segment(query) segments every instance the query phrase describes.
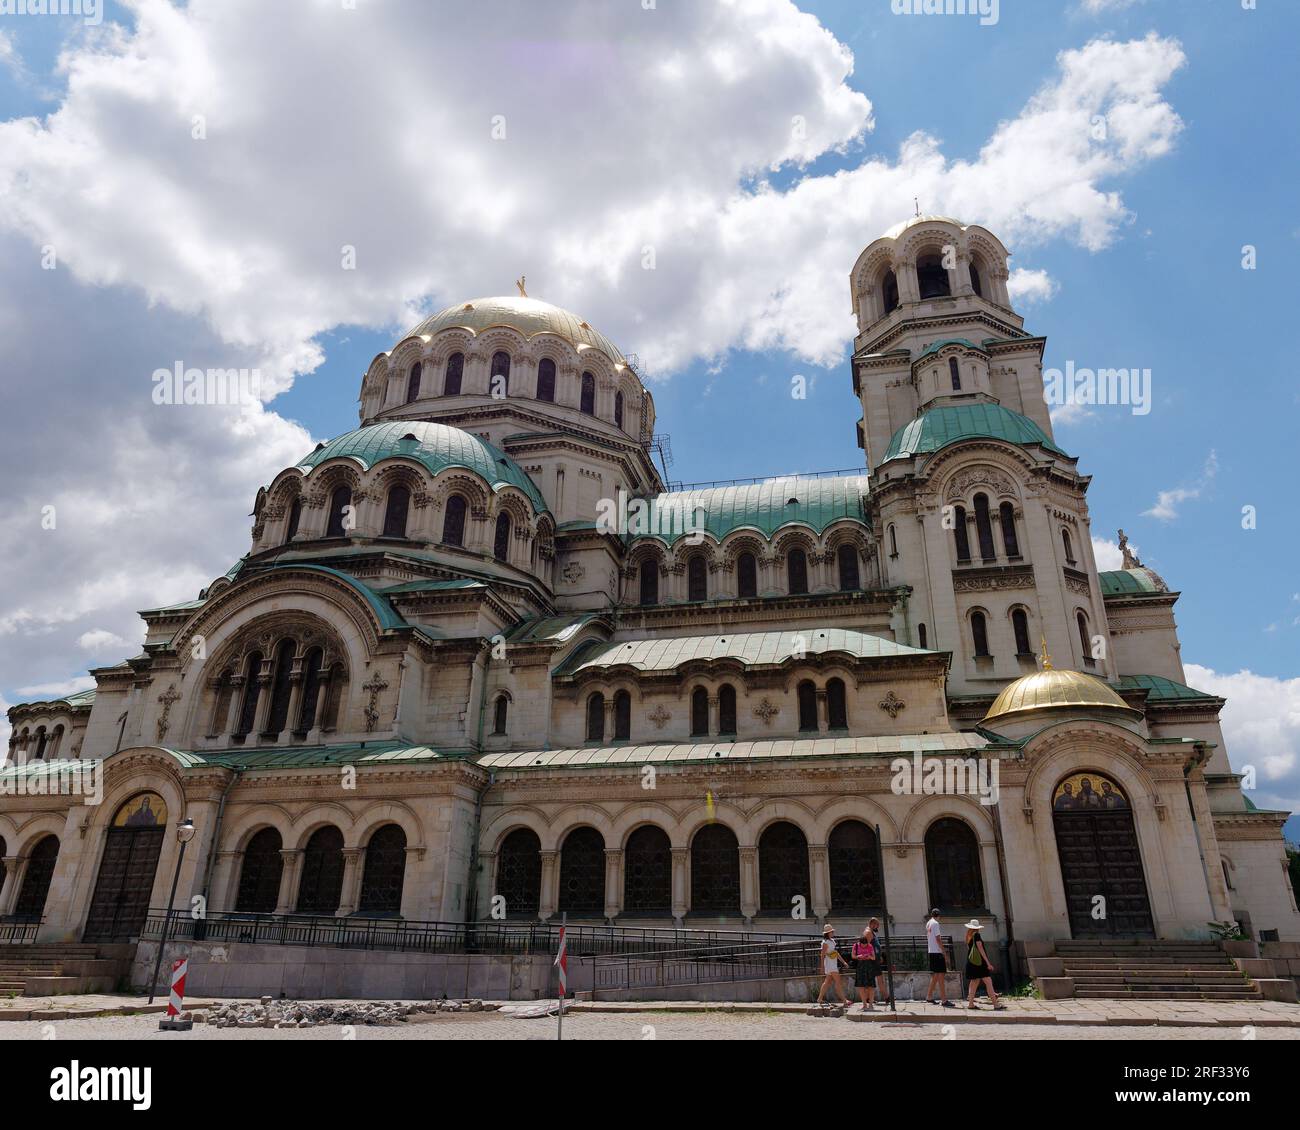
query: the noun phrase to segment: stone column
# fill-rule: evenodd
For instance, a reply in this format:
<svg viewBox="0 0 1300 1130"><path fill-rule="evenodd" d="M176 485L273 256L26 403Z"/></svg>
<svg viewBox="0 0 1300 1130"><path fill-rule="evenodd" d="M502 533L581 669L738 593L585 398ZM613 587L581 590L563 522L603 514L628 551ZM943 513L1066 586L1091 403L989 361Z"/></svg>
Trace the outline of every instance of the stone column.
<svg viewBox="0 0 1300 1130"><path fill-rule="evenodd" d="M4 857L5 877L4 887L0 889L0 918L11 915L25 876L27 857L12 855Z"/></svg>
<svg viewBox="0 0 1300 1130"><path fill-rule="evenodd" d="M672 848L672 915L676 923L680 925L689 908L689 848Z"/></svg>
<svg viewBox="0 0 1300 1130"><path fill-rule="evenodd" d="M290 696L285 731L290 736L298 727L304 689L304 671L305 655L294 656L290 676Z"/></svg>
<svg viewBox="0 0 1300 1130"><path fill-rule="evenodd" d="M260 736L264 733L268 719L273 694L271 689L274 658L267 658L262 661L261 669L256 676L256 685L258 689L258 699L253 728L250 735L255 741L260 741Z"/></svg>
<svg viewBox="0 0 1300 1130"><path fill-rule="evenodd" d="M811 890L809 894L810 908L817 920L823 920L828 916L830 909L830 883L827 845L809 845L808 851L809 857Z"/></svg>
<svg viewBox="0 0 1300 1130"><path fill-rule="evenodd" d="M232 911L236 909L244 852L239 850L218 850L216 854L216 862L210 896L209 911ZM224 894L214 897L215 893L224 890Z"/></svg>
<svg viewBox="0 0 1300 1130"><path fill-rule="evenodd" d="M275 913L279 915L292 913L296 906L300 876L300 870L303 853L302 849L282 849L280 853L283 863L279 895Z"/></svg>
<svg viewBox="0 0 1300 1130"><path fill-rule="evenodd" d="M358 906L361 880L364 866L364 848L344 848L342 852L344 863L344 870L340 903L337 913L340 917L348 915L356 911Z"/></svg>
<svg viewBox="0 0 1300 1130"><path fill-rule="evenodd" d="M606 849L605 898L604 914L607 919L612 920L616 919L621 911L623 898L623 851L619 849Z"/></svg>
<svg viewBox="0 0 1300 1130"><path fill-rule="evenodd" d="M720 721L719 700L716 695L711 695L708 699L709 734L718 734L720 731Z"/></svg>
<svg viewBox="0 0 1300 1130"><path fill-rule="evenodd" d="M825 731L829 729L829 721L827 697L825 687L816 689L816 694L818 725L819 731Z"/></svg>
<svg viewBox="0 0 1300 1130"><path fill-rule="evenodd" d="M741 846L739 850L740 858L740 881L741 911L744 918L751 919L758 913L759 904L758 853L757 846Z"/></svg>
<svg viewBox="0 0 1300 1130"><path fill-rule="evenodd" d="M555 850L542 850L540 854L541 858L541 884L539 912L539 919L544 922L555 914L558 900L558 862L559 852Z"/></svg>
<svg viewBox="0 0 1300 1130"><path fill-rule="evenodd" d="M496 882L499 854L494 851L479 851L479 871L477 876L471 876L472 881L477 882L476 915L478 919L492 918L492 902L496 889Z"/></svg>

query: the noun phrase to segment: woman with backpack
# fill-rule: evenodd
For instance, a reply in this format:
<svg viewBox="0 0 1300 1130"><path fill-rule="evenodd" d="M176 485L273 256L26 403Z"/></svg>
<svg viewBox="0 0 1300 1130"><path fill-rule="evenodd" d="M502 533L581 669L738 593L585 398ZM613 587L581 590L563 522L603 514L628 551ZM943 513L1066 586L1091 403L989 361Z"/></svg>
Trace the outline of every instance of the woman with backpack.
<svg viewBox="0 0 1300 1130"><path fill-rule="evenodd" d="M876 980L880 969L879 956L880 952L874 931L869 925L863 931L860 939L854 943L850 952L855 965L855 979L862 1006L862 1011L874 1011L874 996Z"/></svg>
<svg viewBox="0 0 1300 1130"><path fill-rule="evenodd" d="M975 1009L974 998L980 982L982 981L995 1010L1005 1010L1005 1005L1001 1004L993 985L992 974L995 969L987 954L980 933L982 927L978 919L973 919L965 924L966 932L967 957L965 974L968 984L968 1009Z"/></svg>

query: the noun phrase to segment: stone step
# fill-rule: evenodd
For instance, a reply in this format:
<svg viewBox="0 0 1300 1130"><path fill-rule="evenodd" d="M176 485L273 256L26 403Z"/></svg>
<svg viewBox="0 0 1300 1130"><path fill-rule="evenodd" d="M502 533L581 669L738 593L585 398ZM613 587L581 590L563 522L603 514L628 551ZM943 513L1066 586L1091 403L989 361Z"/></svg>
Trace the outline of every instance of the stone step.
<svg viewBox="0 0 1300 1130"><path fill-rule="evenodd" d="M1165 1001L1199 1001L1209 1003L1225 1001L1260 1001L1260 994L1243 991L1229 994L1205 994L1192 991L1180 992L1138 991L1120 992L1077 990L1075 999L1109 999Z"/></svg>

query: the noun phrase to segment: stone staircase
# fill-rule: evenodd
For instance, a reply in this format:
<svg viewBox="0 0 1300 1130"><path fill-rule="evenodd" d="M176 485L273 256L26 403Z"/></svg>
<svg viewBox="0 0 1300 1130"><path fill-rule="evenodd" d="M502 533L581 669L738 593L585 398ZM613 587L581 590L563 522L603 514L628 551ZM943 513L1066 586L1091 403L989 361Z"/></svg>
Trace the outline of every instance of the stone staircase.
<svg viewBox="0 0 1300 1130"><path fill-rule="evenodd" d="M0 995L44 996L77 993L102 993L114 991L129 971L134 948L131 944L98 945L85 944L32 943L0 945Z"/></svg>
<svg viewBox="0 0 1300 1130"><path fill-rule="evenodd" d="M1144 1000L1225 1001L1243 1000L1256 1001L1263 999L1261 991L1217 942L1188 940L1122 940L1088 941L1058 941L1055 948L1065 976L1073 979L1075 997Z"/></svg>

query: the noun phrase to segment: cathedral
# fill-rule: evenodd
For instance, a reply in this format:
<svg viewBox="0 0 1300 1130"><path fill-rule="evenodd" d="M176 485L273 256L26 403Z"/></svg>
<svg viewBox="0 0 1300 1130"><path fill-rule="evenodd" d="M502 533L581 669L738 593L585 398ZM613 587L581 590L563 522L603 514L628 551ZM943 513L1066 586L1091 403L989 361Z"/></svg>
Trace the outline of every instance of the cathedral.
<svg viewBox="0 0 1300 1130"><path fill-rule="evenodd" d="M257 493L244 555L191 600L145 610L141 653L92 671L94 690L12 707L8 765L0 774L0 923L31 923L40 942L122 941L138 937L150 907L197 908L207 915L312 915L443 923L557 921L818 934L826 921L854 930L885 905L896 932L918 934L932 906L950 934L978 915L988 940L1208 939L1211 923L1235 922L1255 941L1300 940L1278 812L1257 809L1242 791L1219 728L1224 700L1186 685L1174 613L1179 594L1126 548L1122 570L1098 572L1086 495L1091 479L1055 438L1043 392L1044 338L1027 331L1008 294L1008 249L987 229L940 216L914 216L869 244L848 277L858 331L840 395L857 398L862 470L698 487L667 482L657 454L654 401L631 358L579 315L524 295L461 301L427 318L371 363L361 382L359 425L277 470Z"/></svg>

